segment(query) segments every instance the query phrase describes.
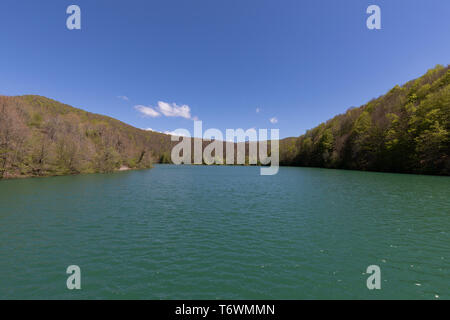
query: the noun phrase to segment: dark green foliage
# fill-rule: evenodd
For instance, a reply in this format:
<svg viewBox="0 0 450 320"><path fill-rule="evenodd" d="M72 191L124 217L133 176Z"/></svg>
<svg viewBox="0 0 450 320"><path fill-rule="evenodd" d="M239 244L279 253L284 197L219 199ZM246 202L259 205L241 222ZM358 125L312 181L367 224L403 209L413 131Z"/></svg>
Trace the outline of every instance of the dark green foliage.
<svg viewBox="0 0 450 320"><path fill-rule="evenodd" d="M287 162L293 165L378 171L450 175L450 72L449 67L438 66L421 77L402 86L396 86L387 94L360 107L349 109L345 114L337 116L330 120L309 131L297 140L297 153L294 160Z"/></svg>
<svg viewBox="0 0 450 320"><path fill-rule="evenodd" d="M168 164L171 163L170 157L170 153L168 152L166 152L161 155L160 160L159 162L164 164Z"/></svg>

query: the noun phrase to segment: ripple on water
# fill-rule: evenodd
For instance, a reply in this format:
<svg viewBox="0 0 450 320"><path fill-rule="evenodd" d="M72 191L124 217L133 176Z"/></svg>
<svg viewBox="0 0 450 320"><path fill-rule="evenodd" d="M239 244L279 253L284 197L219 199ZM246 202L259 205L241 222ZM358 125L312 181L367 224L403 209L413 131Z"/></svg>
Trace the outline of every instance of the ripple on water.
<svg viewBox="0 0 450 320"><path fill-rule="evenodd" d="M204 299L397 298L423 298L427 299L450 298L450 274L447 261L450 256L450 180L446 177L436 177L300 168L281 168L277 176L260 176L257 167L212 167L160 165L151 170L113 174L6 181L0 183L0 298L19 298ZM66 266L77 263L82 269L82 291L70 292L65 288ZM366 267L373 263L382 268L382 291L373 292L366 289Z"/></svg>

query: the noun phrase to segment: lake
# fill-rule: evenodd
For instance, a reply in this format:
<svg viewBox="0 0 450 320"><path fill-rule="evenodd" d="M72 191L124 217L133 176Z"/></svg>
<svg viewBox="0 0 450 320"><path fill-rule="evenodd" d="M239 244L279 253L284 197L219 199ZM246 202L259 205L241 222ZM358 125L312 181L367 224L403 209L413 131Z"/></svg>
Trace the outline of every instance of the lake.
<svg viewBox="0 0 450 320"><path fill-rule="evenodd" d="M258 167L156 165L154 169L115 173L0 181L0 299L319 299L450 299L450 177L442 177L305 168L282 167L276 176L260 176ZM68 290L66 269L70 264L81 267L81 290ZM369 265L378 265L381 270L381 290L368 290L366 269Z"/></svg>

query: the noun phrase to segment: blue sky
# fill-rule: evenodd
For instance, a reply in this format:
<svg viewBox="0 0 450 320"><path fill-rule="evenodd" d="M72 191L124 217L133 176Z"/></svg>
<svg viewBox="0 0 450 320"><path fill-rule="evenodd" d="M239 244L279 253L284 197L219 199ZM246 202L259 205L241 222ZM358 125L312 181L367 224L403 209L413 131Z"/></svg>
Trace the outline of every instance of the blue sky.
<svg viewBox="0 0 450 320"><path fill-rule="evenodd" d="M137 127L164 131L185 128L193 130L192 118L202 119L204 128L279 128L281 137L296 136L353 106L359 106L400 84L419 76L437 64L448 64L450 59L450 0L402 0L390 1L370 0L323 1L313 0L191 0L130 1L76 0L66 1L2 0L0 4L0 95L39 94L93 112L108 115ZM66 8L72 4L80 5L82 13L82 29L69 31L66 27ZM381 7L382 30L367 30L366 25L366 9L371 3ZM158 117L143 116L138 105L150 108L158 113ZM277 123L269 122L276 117Z"/></svg>

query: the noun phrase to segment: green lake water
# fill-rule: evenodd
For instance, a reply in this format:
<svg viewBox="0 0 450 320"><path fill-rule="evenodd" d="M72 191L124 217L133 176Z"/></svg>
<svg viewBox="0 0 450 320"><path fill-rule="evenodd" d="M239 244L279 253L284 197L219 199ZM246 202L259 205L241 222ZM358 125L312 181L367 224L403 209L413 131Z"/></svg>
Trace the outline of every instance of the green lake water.
<svg viewBox="0 0 450 320"><path fill-rule="evenodd" d="M0 181L0 299L347 299L450 299L450 177L442 177L283 167L276 176L260 176L257 167L193 166L156 165L155 169L117 173ZM370 264L381 267L381 290L367 290L365 270ZM81 267L81 290L68 290L66 269L70 264Z"/></svg>

